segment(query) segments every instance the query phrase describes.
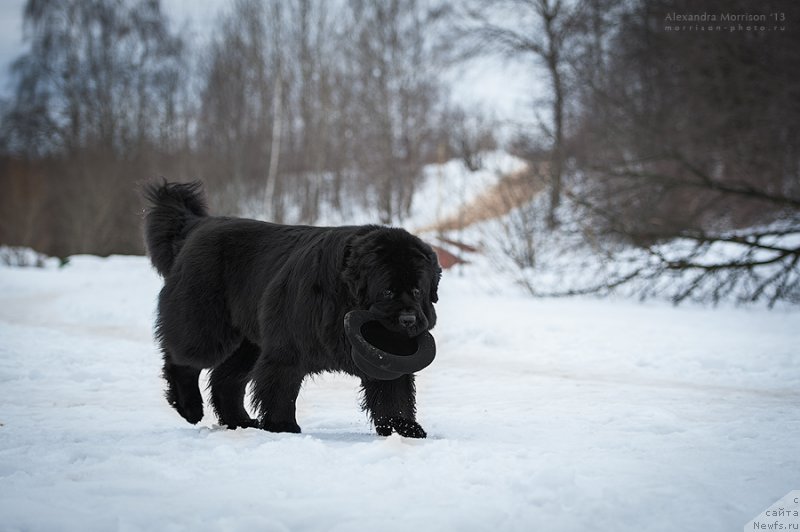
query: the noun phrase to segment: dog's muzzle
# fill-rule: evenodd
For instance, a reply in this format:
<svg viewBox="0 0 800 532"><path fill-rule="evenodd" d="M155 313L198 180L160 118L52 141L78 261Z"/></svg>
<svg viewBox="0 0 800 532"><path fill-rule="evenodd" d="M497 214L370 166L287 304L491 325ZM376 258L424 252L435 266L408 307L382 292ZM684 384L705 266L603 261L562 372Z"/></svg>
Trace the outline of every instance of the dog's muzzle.
<svg viewBox="0 0 800 532"><path fill-rule="evenodd" d="M399 316L398 321L401 327L408 329L412 327L416 324L417 320L415 312L401 312Z"/></svg>

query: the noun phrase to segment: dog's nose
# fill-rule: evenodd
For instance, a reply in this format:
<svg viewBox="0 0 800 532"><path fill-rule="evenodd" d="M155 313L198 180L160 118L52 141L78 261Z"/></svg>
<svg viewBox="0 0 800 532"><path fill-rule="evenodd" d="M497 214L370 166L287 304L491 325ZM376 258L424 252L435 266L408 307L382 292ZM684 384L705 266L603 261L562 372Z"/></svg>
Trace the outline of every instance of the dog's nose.
<svg viewBox="0 0 800 532"><path fill-rule="evenodd" d="M399 317L399 322L402 327L408 328L412 326L416 323L416 316L412 313L401 313Z"/></svg>

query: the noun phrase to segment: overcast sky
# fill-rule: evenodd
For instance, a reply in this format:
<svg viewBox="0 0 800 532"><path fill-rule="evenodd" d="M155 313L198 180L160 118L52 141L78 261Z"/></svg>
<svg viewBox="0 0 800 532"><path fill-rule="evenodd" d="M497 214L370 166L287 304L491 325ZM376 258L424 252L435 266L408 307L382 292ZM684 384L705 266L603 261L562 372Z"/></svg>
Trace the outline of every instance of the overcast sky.
<svg viewBox="0 0 800 532"><path fill-rule="evenodd" d="M470 106L475 105L480 106L500 120L517 120L521 117L532 117L530 110L534 97L532 87L537 85L535 76L541 76L541 72L535 72L526 65L504 63L496 59L483 59L449 74L452 96L457 102ZM22 37L22 11L26 0L0 0L0 96L7 97L10 93L9 66L25 49ZM163 8L178 27L190 28L196 35L196 42L203 42L211 33L214 23L223 11L231 4L232 0L162 0Z"/></svg>

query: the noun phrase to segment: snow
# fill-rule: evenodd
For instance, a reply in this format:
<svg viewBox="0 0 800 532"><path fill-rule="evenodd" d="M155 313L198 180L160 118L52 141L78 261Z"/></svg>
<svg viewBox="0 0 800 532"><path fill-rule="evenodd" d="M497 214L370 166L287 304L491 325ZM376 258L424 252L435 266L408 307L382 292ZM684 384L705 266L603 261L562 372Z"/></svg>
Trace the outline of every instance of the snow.
<svg viewBox="0 0 800 532"><path fill-rule="evenodd" d="M159 355L150 330L160 281L144 257L78 257L62 267L0 269L0 530L412 530L701 531L736 530L786 493L798 488L800 425L800 316L797 311L698 307L597 299L529 299L508 286L488 293L477 279L483 272L467 266L463 276L446 271L440 290L437 360L418 376L419 420L429 433L428 440L377 437L358 408L357 380L343 375L324 375L305 383L297 408L302 434L274 434L253 429L221 430L209 412L197 427L187 424L163 400Z"/></svg>
<svg viewBox="0 0 800 532"><path fill-rule="evenodd" d="M475 171L469 171L460 159L452 159L442 164L430 164L425 166L421 183L415 192L410 215L403 220L405 225L413 230L423 229L457 214L460 208L468 204L484 192L499 182L502 176L523 170L526 166L525 161L502 150L482 152L480 156L481 167Z"/></svg>
<svg viewBox="0 0 800 532"><path fill-rule="evenodd" d="M429 231L435 223L456 215L461 207L470 202L500 181L503 175L523 170L528 165L525 161L502 150L481 152L479 159L481 167L474 171L468 170L462 160L457 158L441 163L428 164L423 167L420 181L415 188L410 213L394 213L392 224L406 228L415 233ZM352 200L334 206L330 198L323 198L318 206L318 215L313 225L355 225L380 223L381 216L377 204L365 205L361 202ZM266 220L272 220L264 211L262 198L245 196L239 207L240 216ZM286 223L305 223L300 205L290 203L284 206ZM315 183L331 182L334 176L330 173L310 174L304 177Z"/></svg>
<svg viewBox="0 0 800 532"><path fill-rule="evenodd" d="M582 207L569 197L564 198L558 211L559 226L555 229L548 228L547 216L549 200L548 195L539 193L529 202L512 209L508 213L454 230L436 231L422 223L410 226L423 229L420 236L473 264L475 281L484 285L492 285L498 272L538 297L590 293L628 298L650 298L673 302L709 304L739 304L745 306L776 306L795 309L800 301L799 268L790 268L791 255L780 260L780 249L792 250L800 246L800 234L797 221L788 217L766 224L733 230L719 230L715 237L729 241L705 242L700 239L676 238L654 244L647 249L626 244L619 240L598 236ZM664 267L666 263L686 261L698 265L704 265L771 260L775 262L744 268L710 272L700 268L672 269ZM460 204L453 185L473 178L463 167L461 176L455 171L449 178L451 207L456 210ZM506 154L504 172L518 170L522 161ZM461 242L479 250L478 254L463 251L448 245L448 241ZM480 193L493 183L485 177L475 181ZM776 247L776 249L756 249L735 239ZM436 173L435 167L430 167L425 187L429 189ZM457 169L453 160L445 165ZM495 160L501 160L499 151L494 153Z"/></svg>

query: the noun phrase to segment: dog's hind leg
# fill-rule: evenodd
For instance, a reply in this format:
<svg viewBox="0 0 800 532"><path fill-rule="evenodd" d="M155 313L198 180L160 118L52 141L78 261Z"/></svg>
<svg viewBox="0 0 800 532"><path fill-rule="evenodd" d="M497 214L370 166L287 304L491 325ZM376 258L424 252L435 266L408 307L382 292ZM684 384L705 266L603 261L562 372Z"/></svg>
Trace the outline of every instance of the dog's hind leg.
<svg viewBox="0 0 800 532"><path fill-rule="evenodd" d="M257 427L258 423L250 417L244 407L244 397L249 373L252 369L260 353L259 347L245 339L237 350L223 362L211 371L209 382L211 393L211 404L218 417L220 424L232 429L239 427Z"/></svg>
<svg viewBox="0 0 800 532"><path fill-rule="evenodd" d="M185 419L191 424L195 424L203 418L203 401L198 382L199 376L201 370L190 366L179 365L172 362L169 352L164 352L164 358L163 375L167 382L166 397L170 405Z"/></svg>
<svg viewBox="0 0 800 532"><path fill-rule="evenodd" d="M296 421L296 401L306 373L297 365L286 361L298 359L289 350L264 351L257 361L251 374L254 382L253 391L253 405L259 413L260 428L273 432L285 432L300 433L301 429Z"/></svg>

